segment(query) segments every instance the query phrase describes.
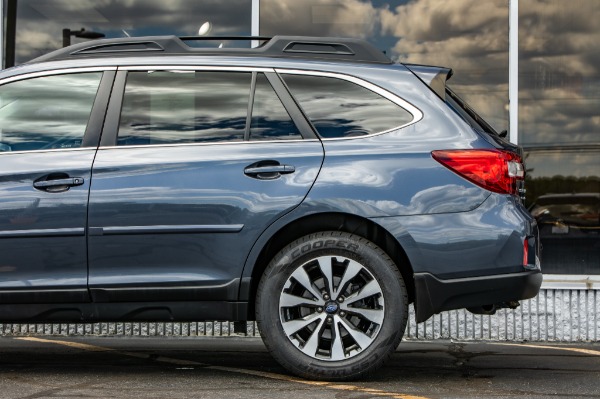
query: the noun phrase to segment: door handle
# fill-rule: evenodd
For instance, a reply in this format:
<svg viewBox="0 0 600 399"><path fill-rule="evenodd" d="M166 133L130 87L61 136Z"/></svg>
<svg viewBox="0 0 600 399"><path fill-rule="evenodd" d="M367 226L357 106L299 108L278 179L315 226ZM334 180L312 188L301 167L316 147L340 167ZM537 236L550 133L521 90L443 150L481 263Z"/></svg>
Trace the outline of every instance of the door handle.
<svg viewBox="0 0 600 399"><path fill-rule="evenodd" d="M262 161L248 166L244 169L244 173L248 176L254 178L265 180L271 180L280 177L280 175L294 173L295 171L295 167L291 165L282 165L275 161Z"/></svg>
<svg viewBox="0 0 600 399"><path fill-rule="evenodd" d="M295 172L295 167L290 165L273 165L271 166L247 167L244 171L245 174L250 175L264 173L272 173L287 174Z"/></svg>
<svg viewBox="0 0 600 399"><path fill-rule="evenodd" d="M65 191L74 186L79 186L84 184L84 179L81 177L75 177L71 178L62 178L46 180L40 180L33 183L34 188L47 191L58 192Z"/></svg>

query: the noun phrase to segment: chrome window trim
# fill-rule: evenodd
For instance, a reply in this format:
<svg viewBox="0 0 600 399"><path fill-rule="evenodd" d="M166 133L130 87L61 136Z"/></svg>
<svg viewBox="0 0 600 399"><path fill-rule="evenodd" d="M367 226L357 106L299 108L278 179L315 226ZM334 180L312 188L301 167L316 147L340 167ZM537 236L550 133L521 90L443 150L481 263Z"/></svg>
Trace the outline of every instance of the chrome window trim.
<svg viewBox="0 0 600 399"><path fill-rule="evenodd" d="M77 68L55 69L35 72L31 72L0 79L0 85L11 83L17 81L46 76L60 75L76 73L93 72L115 71L118 68L113 66L114 67L85 67Z"/></svg>
<svg viewBox="0 0 600 399"><path fill-rule="evenodd" d="M231 66L221 66L199 65L136 65L132 66L119 66L118 71L220 71L243 72L275 72L274 68L263 67Z"/></svg>
<svg viewBox="0 0 600 399"><path fill-rule="evenodd" d="M97 147L78 147L76 148L70 148L48 149L31 150L13 151L6 151L0 152L0 156L7 155L16 154L47 153L57 152L74 151L96 151Z"/></svg>
<svg viewBox="0 0 600 399"><path fill-rule="evenodd" d="M384 131L373 133L367 135L352 137L326 138L321 137L321 141L352 140L361 139L380 135L409 126L418 122L423 118L423 113L416 107L405 100L387 90L367 81L357 77L340 73L305 70L291 69L275 68L275 72L279 74L303 75L335 78L345 80L358 85L379 95L389 100L402 108L412 115L413 119L408 123L391 128Z"/></svg>
<svg viewBox="0 0 600 399"><path fill-rule="evenodd" d="M132 145L125 145L103 146L99 147L100 150L115 149L146 148L181 147L223 145L230 145L253 144L251 145L274 143L283 143L300 142L304 143L313 142L320 142L320 139L293 139L289 140L266 140L232 141L210 142L183 143L169 144L154 144Z"/></svg>

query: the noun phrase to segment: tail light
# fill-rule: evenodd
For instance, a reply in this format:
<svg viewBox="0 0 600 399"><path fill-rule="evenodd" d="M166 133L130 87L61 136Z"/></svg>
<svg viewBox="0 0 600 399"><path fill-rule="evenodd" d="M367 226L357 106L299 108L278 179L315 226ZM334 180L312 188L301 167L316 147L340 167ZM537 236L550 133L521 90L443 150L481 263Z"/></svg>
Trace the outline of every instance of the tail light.
<svg viewBox="0 0 600 399"><path fill-rule="evenodd" d="M503 194L520 195L519 188L519 182L523 181L525 173L521 157L511 152L499 150L475 149L471 150L448 150L432 151L433 158L449 169L460 175L470 181L490 191Z"/></svg>

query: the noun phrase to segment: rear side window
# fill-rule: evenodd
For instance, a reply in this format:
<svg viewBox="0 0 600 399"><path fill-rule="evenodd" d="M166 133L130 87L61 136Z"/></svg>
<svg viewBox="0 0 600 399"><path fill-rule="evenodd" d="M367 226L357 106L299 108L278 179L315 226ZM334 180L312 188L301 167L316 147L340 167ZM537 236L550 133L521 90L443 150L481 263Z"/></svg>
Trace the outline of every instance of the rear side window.
<svg viewBox="0 0 600 399"><path fill-rule="evenodd" d="M404 125L412 121L413 117L408 111L393 102L366 88L352 82L341 79L328 77L290 74L281 74L284 80L293 95L322 138L335 138L361 136L387 131Z"/></svg>
<svg viewBox="0 0 600 399"><path fill-rule="evenodd" d="M10 83L0 86L0 152L77 148L81 146L100 81L102 76L101 72L69 74L39 77Z"/></svg>
<svg viewBox="0 0 600 399"><path fill-rule="evenodd" d="M129 73L127 77L118 134L118 145L174 144L204 142L244 141L252 74L248 72L175 71L141 71Z"/></svg>

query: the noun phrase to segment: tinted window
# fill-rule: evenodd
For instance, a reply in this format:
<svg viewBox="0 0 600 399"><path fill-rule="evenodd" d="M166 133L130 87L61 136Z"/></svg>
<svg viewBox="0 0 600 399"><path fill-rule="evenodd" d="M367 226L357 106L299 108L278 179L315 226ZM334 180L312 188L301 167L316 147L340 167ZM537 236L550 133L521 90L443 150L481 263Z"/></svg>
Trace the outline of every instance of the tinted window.
<svg viewBox="0 0 600 399"><path fill-rule="evenodd" d="M283 78L294 96L319 133L321 137L328 138L359 136L381 132L406 124L413 119L412 115L398 105L383 97L361 86L345 80L326 77L284 74Z"/></svg>
<svg viewBox="0 0 600 399"><path fill-rule="evenodd" d="M302 138L298 130L264 74L260 73L257 77L252 115L252 121L250 131L250 140L298 139Z"/></svg>
<svg viewBox="0 0 600 399"><path fill-rule="evenodd" d="M221 141L242 141L244 137L251 79L251 73L239 72L173 71L146 71L128 73L119 128L118 145L169 144Z"/></svg>
<svg viewBox="0 0 600 399"><path fill-rule="evenodd" d="M0 87L0 152L69 148L80 148L102 74L102 72L47 76L9 83Z"/></svg>

